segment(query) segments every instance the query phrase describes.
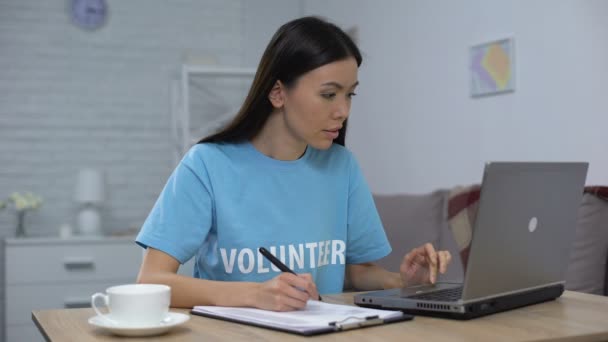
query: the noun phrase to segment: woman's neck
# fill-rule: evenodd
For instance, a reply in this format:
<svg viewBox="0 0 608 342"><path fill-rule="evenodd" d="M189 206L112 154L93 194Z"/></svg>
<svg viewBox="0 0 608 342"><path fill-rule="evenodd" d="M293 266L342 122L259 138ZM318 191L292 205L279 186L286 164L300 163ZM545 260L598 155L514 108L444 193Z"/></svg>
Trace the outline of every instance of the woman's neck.
<svg viewBox="0 0 608 342"><path fill-rule="evenodd" d="M261 131L253 138L251 142L256 149L265 155L273 159L289 161L298 159L303 155L306 150L307 144L304 142L295 138L291 133L285 123L283 117L280 112L273 112L269 117Z"/></svg>

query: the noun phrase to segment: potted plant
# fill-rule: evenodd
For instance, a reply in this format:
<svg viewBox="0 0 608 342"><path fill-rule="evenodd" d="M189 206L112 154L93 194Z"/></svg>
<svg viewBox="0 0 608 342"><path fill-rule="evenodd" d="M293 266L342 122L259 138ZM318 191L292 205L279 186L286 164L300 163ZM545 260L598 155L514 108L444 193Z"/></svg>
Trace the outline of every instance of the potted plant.
<svg viewBox="0 0 608 342"><path fill-rule="evenodd" d="M16 192L11 194L6 201L0 201L0 209L3 209L7 207L12 204L17 214L17 224L15 234L16 237L23 237L26 235L24 222L26 213L31 210L37 209L41 206L43 201L42 198L30 192L22 193Z"/></svg>

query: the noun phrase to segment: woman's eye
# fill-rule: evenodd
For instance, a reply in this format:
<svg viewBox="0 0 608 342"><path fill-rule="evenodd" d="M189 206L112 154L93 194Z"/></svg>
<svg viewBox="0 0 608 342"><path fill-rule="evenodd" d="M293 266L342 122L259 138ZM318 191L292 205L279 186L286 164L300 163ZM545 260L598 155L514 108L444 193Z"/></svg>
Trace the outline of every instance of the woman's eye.
<svg viewBox="0 0 608 342"><path fill-rule="evenodd" d="M326 99L332 99L337 95L334 93L324 93L320 95L322 96L322 97Z"/></svg>
<svg viewBox="0 0 608 342"><path fill-rule="evenodd" d="M348 97L351 98L357 95L356 93L352 92L348 94Z"/></svg>

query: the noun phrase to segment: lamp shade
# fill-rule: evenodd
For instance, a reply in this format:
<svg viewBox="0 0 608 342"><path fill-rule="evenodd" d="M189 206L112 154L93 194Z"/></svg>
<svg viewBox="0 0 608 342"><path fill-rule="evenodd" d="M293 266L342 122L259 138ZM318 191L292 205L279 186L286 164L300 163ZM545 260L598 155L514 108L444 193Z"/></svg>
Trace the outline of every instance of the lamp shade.
<svg viewBox="0 0 608 342"><path fill-rule="evenodd" d="M103 202L105 197L103 175L101 171L95 169L86 168L79 170L76 186L75 195L75 202L83 204L99 204Z"/></svg>

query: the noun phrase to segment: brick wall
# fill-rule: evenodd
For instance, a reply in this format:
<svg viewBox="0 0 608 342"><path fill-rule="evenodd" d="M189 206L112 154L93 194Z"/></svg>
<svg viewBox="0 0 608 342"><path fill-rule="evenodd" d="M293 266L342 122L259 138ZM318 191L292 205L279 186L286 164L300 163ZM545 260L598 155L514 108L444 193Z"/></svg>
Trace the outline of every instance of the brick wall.
<svg viewBox="0 0 608 342"><path fill-rule="evenodd" d="M189 0L173 1L150 0L108 1L109 17L107 25L96 31L90 32L71 25L67 11L69 1L1 0L0 5L0 129L0 199L15 191L31 191L41 195L45 200L43 208L26 216L28 232L33 235L55 234L62 223L73 223L77 207L72 200L77 172L80 167L96 167L106 172L107 196L102 215L105 231L112 231L138 227L144 219L173 167L169 107L169 81L178 74L180 62L187 58L198 58L229 66L255 66L263 48L278 24L298 15L299 1L256 1ZM0 213L0 237L13 236L15 216L10 209Z"/></svg>
<svg viewBox="0 0 608 342"><path fill-rule="evenodd" d="M277 26L301 13L300 0L249 0L108 0L109 20L103 28L92 32L83 30L71 24L67 10L69 1L22 0L0 0L0 200L16 191L31 191L44 197L43 207L25 217L29 235L56 235L60 224L68 223L75 227L76 205L72 199L78 170L83 167L95 167L106 173L106 201L102 212L103 228L106 232L117 232L140 227L174 166L170 116L170 81L178 75L182 61L189 59L208 61L227 66L256 66L263 49ZM0 211L0 238L14 236L15 216L13 210ZM0 297L0 324L3 320L4 300ZM4 260L0 258L0 271L3 275ZM0 342L5 333L0 325Z"/></svg>

